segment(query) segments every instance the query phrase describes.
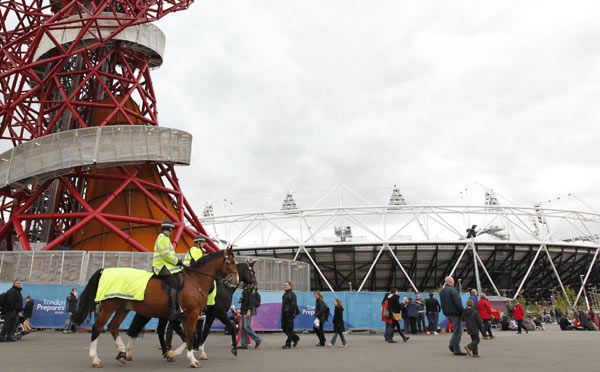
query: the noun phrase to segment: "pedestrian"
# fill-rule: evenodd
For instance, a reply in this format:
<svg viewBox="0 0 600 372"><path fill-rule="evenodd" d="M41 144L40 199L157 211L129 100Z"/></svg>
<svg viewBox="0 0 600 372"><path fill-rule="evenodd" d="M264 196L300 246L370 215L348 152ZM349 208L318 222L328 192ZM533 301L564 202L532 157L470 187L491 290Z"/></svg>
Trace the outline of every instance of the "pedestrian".
<svg viewBox="0 0 600 372"><path fill-rule="evenodd" d="M480 299L478 305L479 314L483 322L483 332L482 330L483 339L492 339L496 338L492 334L490 322L492 310L491 309L491 305L485 294L486 293L480 293Z"/></svg>
<svg viewBox="0 0 600 372"><path fill-rule="evenodd" d="M313 328L318 338L319 342L315 346L322 347L326 345L326 341L323 328L326 321L329 315L327 306L323 300L323 297L320 291L315 291L314 296L316 301L315 306L315 311L314 315Z"/></svg>
<svg viewBox="0 0 600 372"><path fill-rule="evenodd" d="M476 289L472 289L471 292L471 294L468 299L469 299L473 300L474 304L474 307L475 311L478 311L478 292Z"/></svg>
<svg viewBox="0 0 600 372"><path fill-rule="evenodd" d="M299 313L296 296L292 289L292 284L289 280L284 283L284 289L285 291L282 297L281 320L281 325L283 332L288 336L282 349L290 349L293 342L293 347L296 347L299 341L299 336L294 333L294 319Z"/></svg>
<svg viewBox="0 0 600 372"><path fill-rule="evenodd" d="M466 324L467 333L471 336L471 343L465 346L465 350L468 355L476 358L480 358L480 355L478 351L478 345L480 341L479 336L480 330L483 334L482 325L482 320L479 313L474 309L474 302L471 298L467 302L467 308L463 310L462 314L462 318Z"/></svg>
<svg viewBox="0 0 600 372"><path fill-rule="evenodd" d="M15 280L12 287L5 293L5 302L3 308L3 312L5 316L3 326L0 332L0 342L17 341L14 337L18 324L18 313L23 309L23 303L21 291L22 291L22 284L20 280Z"/></svg>
<svg viewBox="0 0 600 372"><path fill-rule="evenodd" d="M255 343L255 348L259 347L261 343L261 339L252 328L251 325L253 316L256 315L256 288L251 288L247 287L242 291L241 304L241 312L242 316L241 323L241 345L237 348L248 349L248 335Z"/></svg>
<svg viewBox="0 0 600 372"><path fill-rule="evenodd" d="M389 301L390 293L386 292L382 301L382 309L381 307L382 320L385 325L384 337L385 341L390 342L390 337L393 337L393 322L392 315L391 311L389 307ZM395 341L391 342L395 344Z"/></svg>
<svg viewBox="0 0 600 372"><path fill-rule="evenodd" d="M424 302L419 293L418 294L417 292L415 301L418 307L418 315L417 324L419 333L427 333L426 330L427 332L425 321L425 307Z"/></svg>
<svg viewBox="0 0 600 372"><path fill-rule="evenodd" d="M511 300L507 300L506 303L506 314L509 320L512 318L513 318L513 308L511 302Z"/></svg>
<svg viewBox="0 0 600 372"><path fill-rule="evenodd" d="M336 298L334 301L334 309L333 326L333 330L334 334L327 346L334 347L339 334L340 339L342 342L342 347L347 347L347 343L343 333L345 331L345 327L343 317L343 313L344 309L342 303L340 299Z"/></svg>
<svg viewBox="0 0 600 372"><path fill-rule="evenodd" d="M390 335L389 333L389 338L388 342L393 343L397 342L393 340L394 330L398 331L404 342L407 342L409 338L405 335L400 326L400 320L402 319L400 302L399 300L398 289L393 289L389 298L389 309L391 313L392 317L392 329Z"/></svg>
<svg viewBox="0 0 600 372"><path fill-rule="evenodd" d="M451 276L445 277L445 285L440 293L441 307L444 314L453 328L453 333L449 343L449 350L456 355L466 355L461 351L460 344L462 333L462 327L461 316L463 308L460 295L454 286L454 280Z"/></svg>
<svg viewBox="0 0 600 372"><path fill-rule="evenodd" d="M513 309L513 314L514 318L517 323L517 334L522 334L522 328L523 330L524 328L527 335L529 331L523 326L524 314L524 309L522 305L518 302L517 302Z"/></svg>
<svg viewBox="0 0 600 372"><path fill-rule="evenodd" d="M419 315L418 310L418 304L414 301L412 297L408 298L407 310L408 316L410 320L410 326L412 335L413 334L417 334L417 320Z"/></svg>
<svg viewBox="0 0 600 372"><path fill-rule="evenodd" d="M407 306L408 302L408 298L407 297L403 297L402 301L400 304L402 317L403 319L403 329L405 333L410 333L410 320L408 316Z"/></svg>
<svg viewBox="0 0 600 372"><path fill-rule="evenodd" d="M78 292L77 288L73 288L69 294L66 299L66 313L67 315L63 331L65 334L69 333L73 333L74 326L71 320L71 316L77 309L78 298L77 294Z"/></svg>
<svg viewBox="0 0 600 372"><path fill-rule="evenodd" d="M23 328L26 333L30 333L31 332L33 328L30 322L32 315L34 305L34 301L33 300L30 296L26 296L25 300L25 304L23 310L23 317L24 319L22 323L23 324Z"/></svg>
<svg viewBox="0 0 600 372"><path fill-rule="evenodd" d="M438 300L434 298L433 292L429 292L429 298L425 300L425 304L427 316L428 321L429 333L433 335L437 335L439 315L441 308Z"/></svg>

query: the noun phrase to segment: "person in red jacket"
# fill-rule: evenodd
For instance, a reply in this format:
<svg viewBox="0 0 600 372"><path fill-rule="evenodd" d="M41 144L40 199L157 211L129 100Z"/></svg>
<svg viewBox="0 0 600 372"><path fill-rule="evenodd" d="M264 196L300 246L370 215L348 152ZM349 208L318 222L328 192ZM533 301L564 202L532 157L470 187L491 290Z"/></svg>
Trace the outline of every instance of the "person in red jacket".
<svg viewBox="0 0 600 372"><path fill-rule="evenodd" d="M392 315L389 309L389 292L386 292L383 299L382 304L382 321L385 322L385 330L384 335L385 341L392 343L396 343L393 340L393 322Z"/></svg>
<svg viewBox="0 0 600 372"><path fill-rule="evenodd" d="M478 302L478 310L481 318L483 322L483 327L482 331L483 339L495 339L491 331L490 320L492 311L491 309L491 305L485 294L486 293L481 293L480 298Z"/></svg>
<svg viewBox="0 0 600 372"><path fill-rule="evenodd" d="M517 334L522 334L522 329L525 329L526 333L528 333L527 329L523 327L524 312L524 308L521 304L517 302L514 308L514 315L513 313L514 318L517 323Z"/></svg>

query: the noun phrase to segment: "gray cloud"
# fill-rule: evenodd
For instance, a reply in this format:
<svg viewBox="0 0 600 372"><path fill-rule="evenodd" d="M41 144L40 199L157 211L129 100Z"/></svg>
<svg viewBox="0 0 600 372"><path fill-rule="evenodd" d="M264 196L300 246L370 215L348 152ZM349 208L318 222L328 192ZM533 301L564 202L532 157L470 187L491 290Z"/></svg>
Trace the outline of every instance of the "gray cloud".
<svg viewBox="0 0 600 372"><path fill-rule="evenodd" d="M572 193L598 207L598 110L596 102L600 94L599 7L595 2L564 3L555 1L486 3L470 2L398 2L330 1L326 2L200 1L184 12L170 15L158 23L167 36L165 63L153 76L158 97L160 125L185 129L194 135L193 165L177 170L187 197L200 213L206 201L237 200L234 210L278 209L286 189L294 189L307 205L341 181L380 203L387 202L393 183L401 186L410 202L460 203L459 191L478 182L492 188L516 203L528 205ZM483 190L472 196L477 203L483 199Z"/></svg>

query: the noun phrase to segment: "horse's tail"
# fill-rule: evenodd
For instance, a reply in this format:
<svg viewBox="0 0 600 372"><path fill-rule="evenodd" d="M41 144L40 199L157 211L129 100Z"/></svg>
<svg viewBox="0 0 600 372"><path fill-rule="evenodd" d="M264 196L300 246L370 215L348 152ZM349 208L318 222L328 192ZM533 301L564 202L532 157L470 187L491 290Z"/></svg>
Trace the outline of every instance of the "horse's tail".
<svg viewBox="0 0 600 372"><path fill-rule="evenodd" d="M127 332L127 335L132 338L137 338L140 334L142 331L144 327L151 319L151 318L143 316L138 313L136 313L131 323Z"/></svg>
<svg viewBox="0 0 600 372"><path fill-rule="evenodd" d="M94 311L95 305L95 301L96 293L98 289L99 281L102 274L103 269L99 269L92 275L81 295L78 302L78 307L76 311L72 314L71 318L72 322L78 325L82 324L88 316L88 315Z"/></svg>

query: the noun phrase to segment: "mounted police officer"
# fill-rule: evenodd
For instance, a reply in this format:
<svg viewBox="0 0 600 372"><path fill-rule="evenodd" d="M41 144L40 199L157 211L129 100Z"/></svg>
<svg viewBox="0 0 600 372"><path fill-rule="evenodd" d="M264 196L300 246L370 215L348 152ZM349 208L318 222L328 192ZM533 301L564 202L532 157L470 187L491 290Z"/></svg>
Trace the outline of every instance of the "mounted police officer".
<svg viewBox="0 0 600 372"><path fill-rule="evenodd" d="M188 251L183 261L184 265L189 266L201 258L208 253L204 247L206 240L204 236L200 235L196 235L193 240L194 244ZM215 305L216 295L217 291L216 280L207 298L207 306ZM205 315L201 312L201 316Z"/></svg>
<svg viewBox="0 0 600 372"><path fill-rule="evenodd" d="M183 262L176 257L174 249L171 242L170 235L175 228L174 222L166 220L161 225L162 233L157 237L154 248L153 263L152 265L154 273L169 286L169 321L177 320L183 313L178 309L177 300L177 280L174 275L182 270Z"/></svg>
<svg viewBox="0 0 600 372"><path fill-rule="evenodd" d="M193 240L194 244L188 251L183 261L184 265L188 266L192 264L197 261L207 253L204 247L206 240L203 235L196 235Z"/></svg>

